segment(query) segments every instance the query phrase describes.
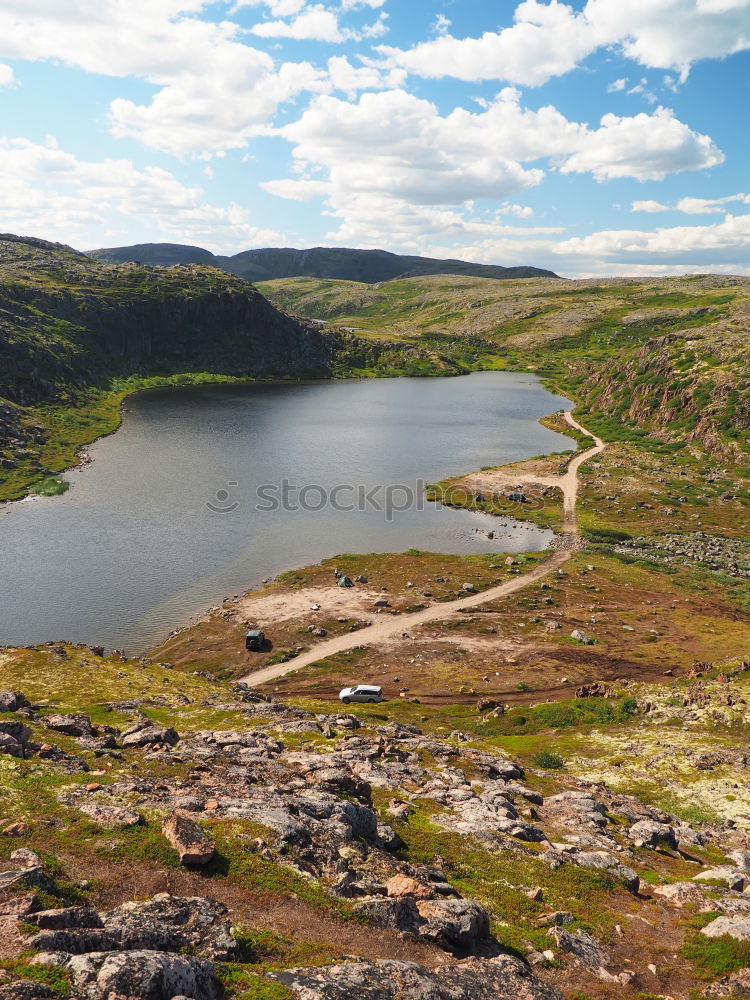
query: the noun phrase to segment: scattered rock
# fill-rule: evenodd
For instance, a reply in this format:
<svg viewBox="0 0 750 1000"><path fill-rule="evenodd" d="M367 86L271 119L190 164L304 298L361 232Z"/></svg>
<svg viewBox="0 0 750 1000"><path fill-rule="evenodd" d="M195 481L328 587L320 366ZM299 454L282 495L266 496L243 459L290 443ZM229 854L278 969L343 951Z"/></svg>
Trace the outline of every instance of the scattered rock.
<svg viewBox="0 0 750 1000"><path fill-rule="evenodd" d="M165 744L171 746L176 745L179 740L179 736L175 730L169 727L158 727L148 723L140 723L122 733L122 747L143 747L155 744Z"/></svg>
<svg viewBox="0 0 750 1000"><path fill-rule="evenodd" d="M215 852L215 843L205 832L201 826L184 813L176 810L168 817L162 828L162 832L173 848L178 851L181 863L185 865L206 865L213 859Z"/></svg>
<svg viewBox="0 0 750 1000"><path fill-rule="evenodd" d="M717 938L726 935L738 940L746 940L750 939L750 918L744 919L737 917L719 916L700 931L705 936L711 938Z"/></svg>
<svg viewBox="0 0 750 1000"><path fill-rule="evenodd" d="M102 826L113 829L130 827L144 823L143 816L134 810L115 806L96 803L85 803L79 806L80 811L91 818L94 822Z"/></svg>
<svg viewBox="0 0 750 1000"><path fill-rule="evenodd" d="M470 959L431 971L412 963L388 960L368 961L318 968L295 969L271 974L271 978L286 986L298 1000L346 1000L355 996L360 1000L398 1000L408 997L418 1000L564 1000L561 992L538 979L525 963L514 957L502 955L491 959Z"/></svg>
<svg viewBox="0 0 750 1000"><path fill-rule="evenodd" d="M14 712L21 708L29 706L29 702L23 693L11 690L0 690L0 712L7 713Z"/></svg>

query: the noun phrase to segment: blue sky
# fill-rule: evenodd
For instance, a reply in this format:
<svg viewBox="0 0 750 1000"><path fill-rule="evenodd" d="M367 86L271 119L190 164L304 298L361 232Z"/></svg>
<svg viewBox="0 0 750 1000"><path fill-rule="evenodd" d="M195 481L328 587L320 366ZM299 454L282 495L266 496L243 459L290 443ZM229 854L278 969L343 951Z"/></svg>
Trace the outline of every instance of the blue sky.
<svg viewBox="0 0 750 1000"><path fill-rule="evenodd" d="M750 274L750 185L748 179L750 80L750 0L521 0L230 0L0 0L0 229L66 242L80 249L155 241L191 243L225 254L256 246L350 246L551 268L566 276L666 274L705 271Z"/></svg>

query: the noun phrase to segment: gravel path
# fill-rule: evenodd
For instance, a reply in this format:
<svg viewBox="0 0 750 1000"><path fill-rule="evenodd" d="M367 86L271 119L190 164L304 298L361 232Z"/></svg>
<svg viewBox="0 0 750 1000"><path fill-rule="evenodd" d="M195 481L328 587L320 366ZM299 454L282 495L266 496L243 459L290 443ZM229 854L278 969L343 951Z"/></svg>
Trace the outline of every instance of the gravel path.
<svg viewBox="0 0 750 1000"><path fill-rule="evenodd" d="M351 649L353 645L375 645L399 636L406 631L433 621L446 618L453 612L460 612L507 596L541 579L560 568L570 557L576 546L578 535L576 512L578 485L578 469L584 462L604 450L605 444L574 420L570 412L564 412L565 419L570 425L591 436L596 445L572 460L565 474L545 477L533 476L513 477L518 483L534 483L560 488L563 494L563 527L559 547L550 558L530 571L502 584L446 604L437 604L413 613L403 613L397 616L372 616L370 625L355 639L351 633L326 640L288 662L270 666L249 673L241 679L251 685L263 684L307 666L331 655Z"/></svg>

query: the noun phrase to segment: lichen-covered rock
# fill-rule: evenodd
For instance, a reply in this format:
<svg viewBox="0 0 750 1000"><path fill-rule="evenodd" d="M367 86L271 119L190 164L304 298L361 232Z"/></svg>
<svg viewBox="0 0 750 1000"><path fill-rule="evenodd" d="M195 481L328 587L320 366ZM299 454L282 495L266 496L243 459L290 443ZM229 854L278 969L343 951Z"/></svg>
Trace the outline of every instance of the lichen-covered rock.
<svg viewBox="0 0 750 1000"><path fill-rule="evenodd" d="M92 907L82 906L42 910L32 914L26 918L26 922L41 929L50 930L58 930L76 928L102 928L104 925L98 913Z"/></svg>
<svg viewBox="0 0 750 1000"><path fill-rule="evenodd" d="M12 757L23 758L25 755L24 747L18 740L8 733L0 732L0 754L4 754Z"/></svg>
<svg viewBox="0 0 750 1000"><path fill-rule="evenodd" d="M0 722L0 734L6 734L16 741L21 744L26 744L31 737L32 731L30 727L21 721L11 720L4 720Z"/></svg>
<svg viewBox="0 0 750 1000"><path fill-rule="evenodd" d="M715 909L715 903L709 900L703 891L692 882L679 882L660 886L654 887L653 894L662 898L678 908L686 906L697 906L700 912L708 912Z"/></svg>
<svg viewBox="0 0 750 1000"><path fill-rule="evenodd" d="M123 747L134 748L144 747L156 744L176 745L179 740L179 736L175 730L170 727L158 727L151 724L141 723L123 732L121 741Z"/></svg>
<svg viewBox="0 0 750 1000"><path fill-rule="evenodd" d="M407 997L411 1000L564 1000L559 991L543 982L520 959L503 955L489 959L470 959L432 971L408 962L382 960L337 965L325 968L295 969L273 974L269 977L286 986L298 1000L388 1000L400 1000Z"/></svg>
<svg viewBox="0 0 750 1000"><path fill-rule="evenodd" d="M203 897L176 897L167 893L161 893L148 900L127 902L101 916L107 929L121 929L126 939L151 942L138 946L167 951L189 950L202 956L217 960L229 960L236 956L240 946L231 935L227 907L218 901Z"/></svg>
<svg viewBox="0 0 750 1000"><path fill-rule="evenodd" d="M745 919L738 917L719 916L700 931L705 936L711 938L716 938L724 936L729 936L737 940L746 940L750 939L750 917Z"/></svg>
<svg viewBox="0 0 750 1000"><path fill-rule="evenodd" d="M672 849L677 849L677 838L673 826L651 820L641 820L633 825L628 832L628 837L638 846L653 848L666 847Z"/></svg>
<svg viewBox="0 0 750 1000"><path fill-rule="evenodd" d="M607 957L605 951L597 940L587 932L582 930L571 932L560 927L554 926L546 933L553 938L560 949L572 955L577 964L591 970L598 970L606 964Z"/></svg>
<svg viewBox="0 0 750 1000"><path fill-rule="evenodd" d="M68 960L64 967L70 975L77 995L93 1000L107 1000L111 997L137 998L141 1000L168 1000L181 995L197 1000L219 1000L221 991L214 977L214 963L193 957L155 951L144 950L125 952L103 952L76 956Z"/></svg>
<svg viewBox="0 0 750 1000"><path fill-rule="evenodd" d="M48 985L34 980L22 980L4 985L0 985L0 1000L48 1000L48 998L55 998L57 995Z"/></svg>
<svg viewBox="0 0 750 1000"><path fill-rule="evenodd" d="M694 881L724 883L728 888L733 890L742 891L748 878L746 874L731 866L719 866L704 871L693 876Z"/></svg>
<svg viewBox="0 0 750 1000"><path fill-rule="evenodd" d="M68 735L75 737L94 734L94 728L90 718L85 715L75 715L55 714L45 718L42 720L46 728Z"/></svg>
<svg viewBox="0 0 750 1000"><path fill-rule="evenodd" d="M24 694L20 692L11 690L0 690L0 712L14 712L23 707L28 707L29 703Z"/></svg>
<svg viewBox="0 0 750 1000"><path fill-rule="evenodd" d="M731 851L726 854L727 859L734 862L737 869L745 873L750 874L750 851L743 849L737 849Z"/></svg>
<svg viewBox="0 0 750 1000"><path fill-rule="evenodd" d="M181 863L185 865L206 865L213 859L215 852L215 844L198 823L185 814L175 810L165 822L162 828L162 832L173 848L178 851Z"/></svg>
<svg viewBox="0 0 750 1000"><path fill-rule="evenodd" d="M750 967L739 970L724 977L718 982L708 987L703 996L713 998L729 998L729 1000L737 1000L742 997L750 997Z"/></svg>
<svg viewBox="0 0 750 1000"><path fill-rule="evenodd" d="M434 897L434 892L431 887L406 874L400 873L391 878L386 884L386 889L388 897L398 898L410 896L416 899L426 900Z"/></svg>
<svg viewBox="0 0 750 1000"><path fill-rule="evenodd" d="M426 922L419 930L419 936L431 940L455 954L466 955L474 952L478 943L489 939L489 915L476 901L461 899L418 900L416 904L420 917Z"/></svg>
<svg viewBox="0 0 750 1000"><path fill-rule="evenodd" d="M143 816L134 810L121 807L91 802L79 806L80 811L86 815L99 825L112 829L125 828L138 825L143 823Z"/></svg>
<svg viewBox="0 0 750 1000"><path fill-rule="evenodd" d="M185 951L215 960L230 960L238 953L238 944L231 935L227 907L217 901L201 897L179 898L163 892L150 900L127 902L112 910L101 914L87 907L45 911L33 915L28 921L43 929L28 941L32 947L43 952L76 955L119 950L124 952L147 951L179 953Z"/></svg>

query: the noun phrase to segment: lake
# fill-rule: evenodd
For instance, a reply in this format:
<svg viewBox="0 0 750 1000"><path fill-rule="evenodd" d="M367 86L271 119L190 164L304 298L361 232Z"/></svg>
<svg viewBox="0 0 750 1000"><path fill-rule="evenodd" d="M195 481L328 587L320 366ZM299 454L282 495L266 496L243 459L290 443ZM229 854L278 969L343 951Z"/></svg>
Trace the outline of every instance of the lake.
<svg viewBox="0 0 750 1000"><path fill-rule="evenodd" d="M408 547L461 554L542 550L548 545L552 532L474 512L443 509L422 501L422 483L571 447L572 441L537 424L538 418L570 403L546 391L532 375L490 372L450 378L350 380L306 383L221 385L147 391L127 399L122 429L89 447L92 463L65 474L72 488L62 497L40 498L0 507L0 644L19 645L61 639L143 652L203 610L282 571L344 552L405 551Z"/></svg>

